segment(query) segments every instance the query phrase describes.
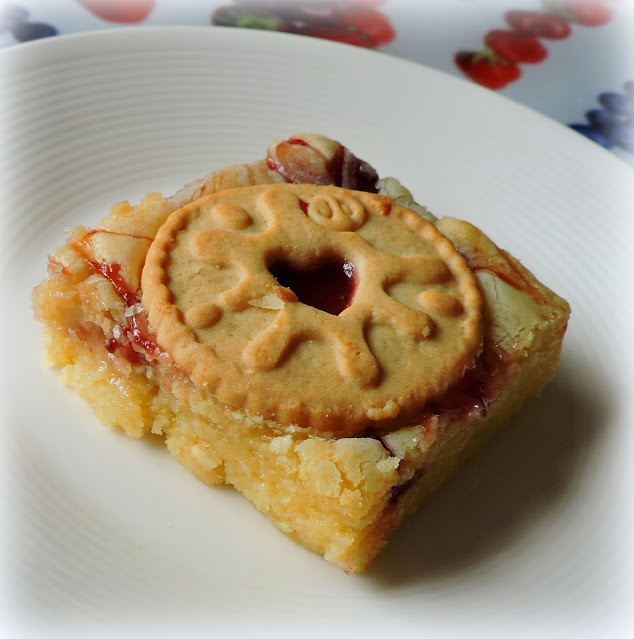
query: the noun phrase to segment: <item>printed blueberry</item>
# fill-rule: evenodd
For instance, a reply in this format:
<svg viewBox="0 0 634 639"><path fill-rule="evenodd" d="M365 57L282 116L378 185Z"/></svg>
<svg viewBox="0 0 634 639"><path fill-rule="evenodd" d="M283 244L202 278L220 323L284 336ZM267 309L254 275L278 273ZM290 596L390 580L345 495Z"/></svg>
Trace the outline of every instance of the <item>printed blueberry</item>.
<svg viewBox="0 0 634 639"><path fill-rule="evenodd" d="M586 113L586 118L592 127L601 130L617 124L621 123L621 118L616 114L610 111L603 109L592 109Z"/></svg>
<svg viewBox="0 0 634 639"><path fill-rule="evenodd" d="M613 92L605 92L599 95L598 100L605 108L614 113L622 115L628 115L634 112L634 103L629 96L621 93Z"/></svg>
<svg viewBox="0 0 634 639"><path fill-rule="evenodd" d="M613 145L611 141L604 135L589 125L585 124L576 123L569 125L569 127L593 141L599 144L607 149L611 149Z"/></svg>
<svg viewBox="0 0 634 639"><path fill-rule="evenodd" d="M11 32L18 41L23 42L44 38L56 35L58 32L56 28L49 24L33 22L24 22L18 24L11 28Z"/></svg>
<svg viewBox="0 0 634 639"><path fill-rule="evenodd" d="M634 152L634 128L624 123L620 123L611 127L606 133L606 135L611 142L627 151Z"/></svg>
<svg viewBox="0 0 634 639"><path fill-rule="evenodd" d="M28 10L23 7L10 3L0 8L0 33L6 30L10 30L20 23L25 22L29 16Z"/></svg>

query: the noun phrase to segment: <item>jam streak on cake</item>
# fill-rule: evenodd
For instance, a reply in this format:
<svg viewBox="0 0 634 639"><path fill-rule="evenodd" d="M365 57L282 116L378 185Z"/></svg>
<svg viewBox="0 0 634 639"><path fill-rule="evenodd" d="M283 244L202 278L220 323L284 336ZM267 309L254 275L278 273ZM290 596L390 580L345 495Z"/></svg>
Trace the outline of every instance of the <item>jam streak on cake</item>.
<svg viewBox="0 0 634 639"><path fill-rule="evenodd" d="M499 253L502 258L499 262L493 263L489 256L480 251L476 252L472 246L472 252L467 255L463 255L469 268L474 274L480 271L488 271L513 288L529 295L539 304L547 304L548 300L543 292L515 265L507 252L500 250Z"/></svg>
<svg viewBox="0 0 634 639"><path fill-rule="evenodd" d="M411 478L403 483L392 488L386 508L386 512L391 508L398 506L404 499L407 493L420 483L427 470L427 464L424 464L422 467L416 470Z"/></svg>
<svg viewBox="0 0 634 639"><path fill-rule="evenodd" d="M121 268L120 264L109 264L87 260L86 263L91 271L100 275L109 281L126 306L126 324L120 327L119 335L106 340L106 348L111 354L120 351L130 362L139 363L139 353L132 345L139 346L148 360L153 360L159 357L162 351L152 336L146 313L140 304L140 300L136 294L131 291L129 286L120 273ZM121 338L124 334L130 344L126 344Z"/></svg>
<svg viewBox="0 0 634 639"><path fill-rule="evenodd" d="M132 292L130 287L121 274L121 265L109 263L100 262L84 258L89 269L94 274L99 274L110 282L117 293L122 299L127 307L131 307L140 302L140 300L135 293Z"/></svg>
<svg viewBox="0 0 634 639"><path fill-rule="evenodd" d="M424 430L428 430L432 425L432 420L439 418L451 427L452 423L462 422L466 419L483 420L487 415L489 405L496 400L499 391L497 382L504 373L504 368L500 355L489 347L477 360L472 367L468 369L463 378L457 383L440 399L428 405L418 420ZM415 472L411 478L392 488L382 516L387 523L391 520L398 521L398 517L410 493L416 489L421 482L427 470L425 465ZM390 455L395 456L384 437L374 435Z"/></svg>
<svg viewBox="0 0 634 639"><path fill-rule="evenodd" d="M462 379L451 387L443 396L427 405L416 421L425 431L430 427L433 418L439 417L447 422L462 421L468 418L482 419L486 417L489 405L497 398L499 391L499 381L505 370L501 356L492 348L485 348L484 352L466 372ZM365 435L378 439L389 454L394 457L394 453L381 434L369 429Z"/></svg>
<svg viewBox="0 0 634 639"><path fill-rule="evenodd" d="M358 158L345 147L337 142L330 154L326 155L319 149L313 146L305 139L295 137L277 144L273 152L269 151L266 159L266 163L269 169L277 172L289 182L294 183L307 183L319 185L332 185L354 190L377 193L378 174L368 163Z"/></svg>
<svg viewBox="0 0 634 639"><path fill-rule="evenodd" d="M423 424L430 415L440 415L459 418L470 417L484 418L487 414L488 406L493 397L495 389L492 383L491 372L481 356L474 365L468 369L462 379L457 383L443 396L428 406L423 418Z"/></svg>
<svg viewBox="0 0 634 639"><path fill-rule="evenodd" d="M92 252L88 244L88 240L97 233L104 233L151 240L149 238L103 230L96 229L88 232L80 239L73 243L73 248L83 259L89 271L93 274L99 275L108 281L124 303L126 321L124 325L118 326L114 332L114 337L105 339L105 349L112 354L116 352L124 357L133 364L142 363L144 355L146 363L159 358L164 352L154 339L153 332L149 324L146 311L142 308L140 298L121 273L121 264L101 262L93 259Z"/></svg>

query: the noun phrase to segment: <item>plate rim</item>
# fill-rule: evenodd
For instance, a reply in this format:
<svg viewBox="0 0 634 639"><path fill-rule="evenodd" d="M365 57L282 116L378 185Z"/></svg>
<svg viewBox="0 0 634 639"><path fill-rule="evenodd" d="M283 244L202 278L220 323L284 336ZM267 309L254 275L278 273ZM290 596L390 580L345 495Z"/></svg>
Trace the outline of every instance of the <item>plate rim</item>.
<svg viewBox="0 0 634 639"><path fill-rule="evenodd" d="M133 43L141 49L165 37L184 42L184 48L190 48L195 44L187 37L192 35L208 42L213 38L242 38L247 41L268 40L284 47L286 43L308 47L344 52L348 55L380 59L394 64L437 76L447 81L457 83L478 95L490 98L542 123L573 139L578 139L586 148L595 150L597 156L608 157L634 172L634 167L606 149L571 130L567 126L512 98L474 83L463 77L379 49L369 49L326 39L279 31L208 25L136 25L123 27L106 27L88 31L62 34L8 46L0 49L0 72L13 56L22 64L33 63L31 59L51 48L54 55L61 56L66 48L69 52L87 45L91 47L108 46L119 40L125 45Z"/></svg>
<svg viewBox="0 0 634 639"><path fill-rule="evenodd" d="M179 33L186 32L193 30L203 32L211 30L209 29L225 30L228 28L222 27L204 27L139 27L132 29L106 29L98 31L76 34L69 34L61 36L55 36L55 38L65 39L64 43L72 40L73 43L87 39L93 40L102 38L106 40L112 39L112 34L118 34L116 40L120 34L125 34L125 39L134 39L135 34L132 32L136 30L141 30L145 33L150 31L154 33L162 32L166 30L171 32L178 31ZM418 63L402 59L392 55L379 52L372 52L365 50L350 47L347 45L314 39L316 43L307 46L344 48L354 51L359 51L359 54L364 56L368 54L386 56L397 61L408 65L412 65L443 76L461 84L473 87L474 90L487 92L487 90L450 75L444 72L427 67ZM530 113L544 119L548 122L554 124L558 129L564 126L516 102L498 94L493 94L496 100L502 99L507 101L516 107L524 109ZM256 39L273 37L277 39L286 41L289 38L298 39L307 37L290 34L285 34L262 32L257 32ZM51 46L57 40L53 39L52 40L29 43L18 46L28 47L32 50L38 49L38 54L41 49ZM247 30L240 30L244 35L237 37L248 37L250 40L255 32ZM617 162L621 166L631 167L609 154L601 157L613 157L613 161ZM585 144L592 145L592 143L579 136L579 140ZM573 131L571 135L578 136ZM600 147L594 150L601 151ZM589 149L594 147L588 146Z"/></svg>

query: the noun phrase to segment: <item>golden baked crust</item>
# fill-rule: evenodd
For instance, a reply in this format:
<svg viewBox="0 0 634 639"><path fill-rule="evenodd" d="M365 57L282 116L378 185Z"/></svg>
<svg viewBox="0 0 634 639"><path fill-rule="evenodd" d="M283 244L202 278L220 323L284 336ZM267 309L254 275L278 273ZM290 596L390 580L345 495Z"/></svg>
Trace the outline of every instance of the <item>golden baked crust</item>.
<svg viewBox="0 0 634 639"><path fill-rule="evenodd" d="M536 280L528 270L471 224L450 218L439 219L412 201L411 194L392 178L377 182L381 190L431 222L446 241L462 256L459 269L468 266L467 289L476 283L481 301L482 349L470 350L471 363L461 379L420 410L416 418L387 430L375 426L353 435L285 424L256 415L219 400L205 383L196 383L174 360L177 349L160 346L145 309L145 259L171 214L195 200L221 189L282 183L296 176L322 172L319 182L330 185L344 175L358 185L373 172L334 141L309 133L271 144L267 160L223 169L167 198L152 193L137 206L121 203L95 229L75 228L67 243L49 259L49 276L32 294L36 315L44 323L47 363L63 370L63 380L88 401L104 424L121 429L132 437L163 436L170 454L209 486L225 482L237 488L284 533L350 573L364 571L402 520L424 497L439 487L531 398L539 394L555 372L570 310L566 302ZM189 320L196 325L214 319L211 309L198 309ZM242 213L226 209L218 219L241 227ZM456 311L455 303L441 297L448 318ZM419 226L418 218L409 216L409 225ZM352 167L360 167L361 177L354 178Z"/></svg>
<svg viewBox="0 0 634 639"><path fill-rule="evenodd" d="M143 271L143 302L159 343L198 386L204 386L222 402L281 424L352 433L374 426L401 425L462 378L482 346L481 298L473 275L451 243L429 222L382 196L326 186L280 184L228 190L201 199L172 214L152 242ZM279 283L273 274L280 261L301 273L324 261L339 260L354 273L355 291L347 307L337 315L301 302L293 291Z"/></svg>

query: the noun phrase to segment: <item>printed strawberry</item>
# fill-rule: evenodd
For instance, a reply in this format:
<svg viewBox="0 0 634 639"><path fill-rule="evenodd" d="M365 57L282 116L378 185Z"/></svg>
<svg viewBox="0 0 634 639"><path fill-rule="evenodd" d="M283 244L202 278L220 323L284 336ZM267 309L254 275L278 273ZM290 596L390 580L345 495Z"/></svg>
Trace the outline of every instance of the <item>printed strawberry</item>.
<svg viewBox="0 0 634 639"><path fill-rule="evenodd" d="M491 89L497 90L518 79L521 75L521 71L519 67L505 60L498 58L489 49L485 49L479 52L469 51L460 51L454 57L454 61L457 67L468 77L472 80L481 85Z"/></svg>
<svg viewBox="0 0 634 639"><path fill-rule="evenodd" d="M234 6L219 6L212 14L212 24L223 26L236 26L283 31L331 40L367 48L374 48L391 41L396 36L388 19L374 8L384 0L294 0L234 0Z"/></svg>
<svg viewBox="0 0 634 639"><path fill-rule="evenodd" d="M311 6L316 10L338 5L361 5L373 8L385 3L386 0L332 0L328 1L322 0L304 0L300 3L305 6ZM258 6L262 7L265 5L279 7L284 5L289 6L299 4L298 0L233 0L233 4L244 5L248 5L252 7Z"/></svg>
<svg viewBox="0 0 634 639"><path fill-rule="evenodd" d="M384 4L385 0L344 0L342 1L348 4L352 4L363 5L372 8L378 7L382 4Z"/></svg>
<svg viewBox="0 0 634 639"><path fill-rule="evenodd" d="M79 4L83 6L98 17L104 20L117 23L137 23L142 21L148 16L155 6L155 0L77 0Z"/></svg>
<svg viewBox="0 0 634 639"><path fill-rule="evenodd" d="M377 11L370 9L366 9L359 7L355 8L351 7L341 12L339 17L343 25L361 34L369 40L372 46L379 46L391 42L395 36L395 32L389 21L384 15Z"/></svg>
<svg viewBox="0 0 634 639"><path fill-rule="evenodd" d="M571 28L569 23L561 17L555 15L525 10L513 10L505 13L504 18L506 22L513 30L530 34L534 36L549 39L563 39L569 36L571 32Z"/></svg>
<svg viewBox="0 0 634 639"><path fill-rule="evenodd" d="M320 38L351 45L368 48L372 48L374 45L369 39L362 34L355 31L344 28L323 26L313 26L309 25L296 32L303 35Z"/></svg>
<svg viewBox="0 0 634 639"><path fill-rule="evenodd" d="M597 27L607 24L613 18L614 10L605 2L598 0L556 0L548 3L548 9L566 19L588 27Z"/></svg>
<svg viewBox="0 0 634 639"><path fill-rule="evenodd" d="M263 30L270 30L287 31L291 30L291 24L282 16L271 13L262 9L257 9L227 6L222 6L213 11L211 20L213 25L222 26L231 26Z"/></svg>
<svg viewBox="0 0 634 639"><path fill-rule="evenodd" d="M496 30L492 30L487 33L485 37L485 42L488 48L497 56L515 64L522 63L538 63L542 61L547 57L548 53L546 49L537 38L529 33L520 31Z"/></svg>

